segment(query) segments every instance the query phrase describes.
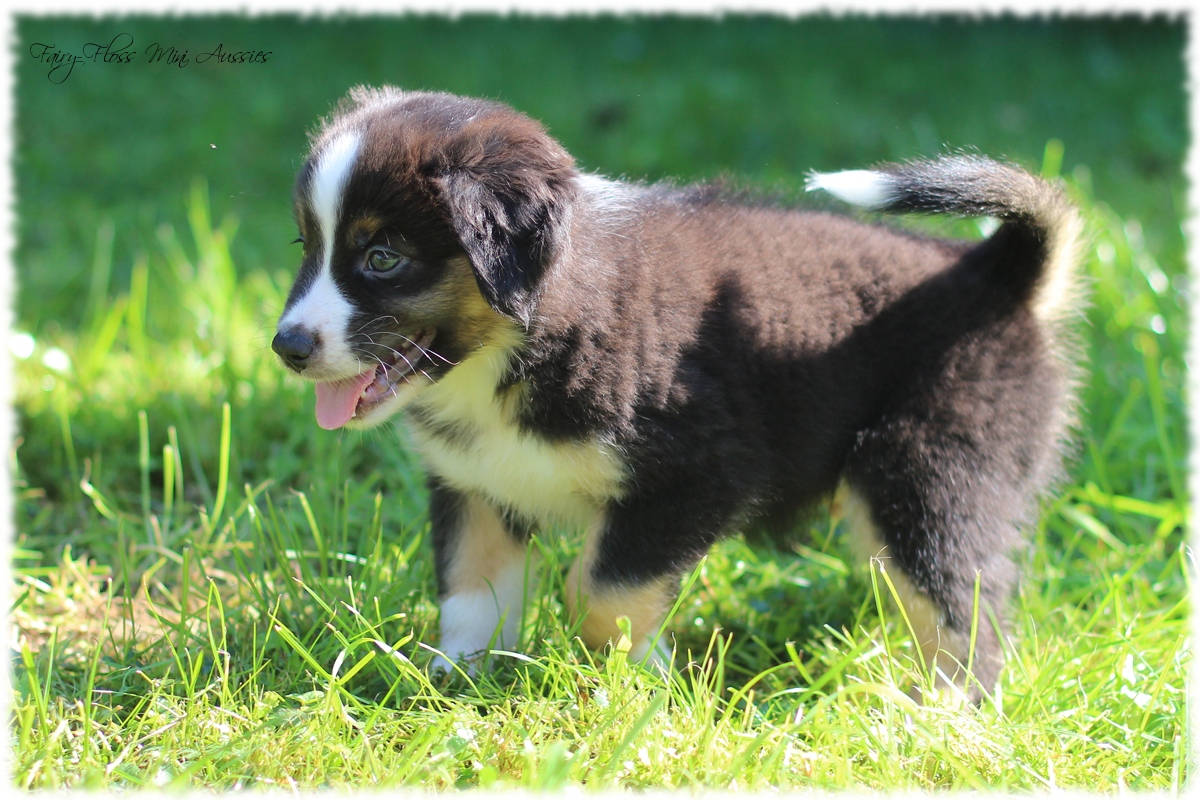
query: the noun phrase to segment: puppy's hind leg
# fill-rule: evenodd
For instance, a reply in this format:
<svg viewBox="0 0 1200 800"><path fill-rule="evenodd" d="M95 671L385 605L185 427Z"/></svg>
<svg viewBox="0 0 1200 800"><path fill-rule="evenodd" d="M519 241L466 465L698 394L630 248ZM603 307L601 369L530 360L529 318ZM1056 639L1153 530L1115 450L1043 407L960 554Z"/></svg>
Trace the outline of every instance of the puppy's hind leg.
<svg viewBox="0 0 1200 800"><path fill-rule="evenodd" d="M1032 391L1024 380L996 380L997 374L977 373L975 381L931 380L927 393L915 394L861 434L847 461L845 476L849 491L843 502L846 519L857 539L860 555L880 558L901 598L928 667L935 665L940 679L966 688L973 700L993 689L1002 665L1005 610L1017 578L1011 554L1021 541L1021 530L1035 523L1039 497L1057 468L1061 420L1060 405L1052 400L1031 403ZM1045 388L1055 377L1034 367L1020 376ZM1006 369L1021 359L1009 358Z"/></svg>
<svg viewBox="0 0 1200 800"><path fill-rule="evenodd" d="M980 663L980 653L989 653L992 642L983 626L991 626L988 611L976 605L972 594L969 605L962 591L952 593L947 603L945 586L953 582L942 578L932 579L926 574L934 564L905 565L894 555L897 550L886 543L886 538L871 509L871 500L845 485L839 498L851 549L857 558L890 584L920 652L923 667L933 675L935 687L944 687L951 683L962 687L969 681L964 669L970 664L973 673L981 682L989 680L988 675L998 671ZM882 579L878 586L886 602L891 593ZM973 653L971 641L972 626L976 631L977 640ZM922 558L937 558L925 552ZM992 575L988 584L995 584L996 578ZM957 611L950 614L951 605Z"/></svg>
<svg viewBox="0 0 1200 800"><path fill-rule="evenodd" d="M439 648L445 656L436 658L432 667L448 672L453 670L451 661L475 660L490 646L512 648L518 645L525 598L528 569L528 528L480 497L455 491L435 479L430 479L430 515L439 590L441 638Z"/></svg>

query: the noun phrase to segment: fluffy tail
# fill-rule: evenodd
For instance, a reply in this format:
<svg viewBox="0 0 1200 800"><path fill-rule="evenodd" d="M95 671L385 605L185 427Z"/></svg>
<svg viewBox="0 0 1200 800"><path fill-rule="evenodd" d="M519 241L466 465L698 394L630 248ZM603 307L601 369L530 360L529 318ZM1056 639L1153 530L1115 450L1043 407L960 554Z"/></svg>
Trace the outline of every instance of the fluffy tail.
<svg viewBox="0 0 1200 800"><path fill-rule="evenodd" d="M875 169L811 174L806 183L807 190L823 190L848 203L883 212L921 212L994 217L1033 236L1044 245L1045 258L1031 298L1031 309L1038 318L1057 321L1072 311L1081 298L1078 275L1085 245L1082 220L1059 186L1049 183L1017 167L978 156L957 155L881 166Z"/></svg>

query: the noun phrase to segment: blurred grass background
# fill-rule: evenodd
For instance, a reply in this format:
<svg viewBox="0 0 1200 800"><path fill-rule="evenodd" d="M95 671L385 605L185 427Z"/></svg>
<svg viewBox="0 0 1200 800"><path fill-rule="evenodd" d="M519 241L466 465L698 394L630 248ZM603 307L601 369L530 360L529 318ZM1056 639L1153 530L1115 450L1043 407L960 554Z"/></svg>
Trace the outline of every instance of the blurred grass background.
<svg viewBox="0 0 1200 800"><path fill-rule="evenodd" d="M78 317L98 223L115 222L114 286L124 287L135 254L156 250L155 228L162 220L181 224L190 183L198 175L207 179L217 220L231 213L243 222L232 251L239 269L291 269L290 187L305 150L305 135L350 85L383 83L499 98L543 121L587 169L642 179L696 179L730 172L758 186L794 190L807 170L847 168L963 147L1037 166L1048 138L1065 142L1064 175L1079 163L1090 166L1096 193L1122 215L1137 212L1154 247L1177 259L1181 255L1182 158L1186 142L1182 25L1161 20L1014 20L815 18L793 21L762 17L713 20L672 17L571 19L417 17L333 20L194 18L179 20L128 17L102 21L21 20L18 30L17 188L20 199L20 318L28 327ZM62 85L49 82L45 65L28 56L27 43L46 42L70 53L129 32L137 50L156 43L195 55L216 45L271 51L268 64L80 64Z"/></svg>
<svg viewBox="0 0 1200 800"><path fill-rule="evenodd" d="M18 493L13 645L20 650L15 707L18 782L23 786L338 785L381 779L430 785L834 786L1169 787L1181 784L1187 592L1184 393L1186 313L1190 297L1184 260L1185 25L1172 19L638 17L130 18L20 18L16 44L17 330L13 333L19 442L10 455ZM929 717L931 729L892 719L890 694L860 688L893 681L888 633L827 521L819 519L798 553L771 553L735 539L715 549L669 631L682 649L717 648L703 686L672 686L667 722L646 725L660 689L611 665L598 667L568 638L552 591L532 612L527 648L543 672L502 670L476 687L430 685L405 667L370 657L385 640L422 665L436 622L421 473L401 436L325 433L313 426L311 389L286 379L268 347L296 262L290 186L314 122L358 82L494 96L542 120L588 170L643 180L728 176L802 203L803 174L970 147L1067 181L1097 235L1087 263L1095 300L1081 328L1089 360L1073 475L1031 536L1004 698L973 716ZM190 53L192 64L81 64L60 84L28 50L37 41L74 54L123 32L139 52L154 43ZM574 730L588 696L632 686L628 712L605 711L596 739ZM193 63L214 46L271 51L268 64ZM574 545L544 541L549 589ZM761 742L768 755L713 746L725 735ZM311 755L302 737L332 737L348 750ZM976 236L974 223L894 222ZM782 663L762 684L763 701L741 688ZM704 744L687 759L654 748ZM215 734L233 708L237 736ZM899 738L880 744L880 724Z"/></svg>

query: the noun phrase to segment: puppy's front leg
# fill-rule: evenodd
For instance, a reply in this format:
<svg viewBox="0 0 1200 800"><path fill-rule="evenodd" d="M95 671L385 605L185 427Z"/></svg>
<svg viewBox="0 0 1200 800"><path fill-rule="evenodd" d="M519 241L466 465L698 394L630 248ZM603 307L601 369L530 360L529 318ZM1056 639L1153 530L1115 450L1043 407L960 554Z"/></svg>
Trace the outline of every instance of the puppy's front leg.
<svg viewBox="0 0 1200 800"><path fill-rule="evenodd" d="M430 482L430 515L440 602L440 649L447 658L437 657L433 668L451 671L450 660L459 661L477 657L490 646L511 648L517 646L525 597L528 528L506 518L483 498L459 492L432 478Z"/></svg>
<svg viewBox="0 0 1200 800"><path fill-rule="evenodd" d="M719 535L726 516L723 509L713 508L686 490L657 497L626 500L607 509L588 530L581 554L568 574L566 589L568 609L581 624L580 635L586 645L596 650L619 639L621 632L617 622L621 616L629 619L632 637L631 658L638 661L649 655L652 661L664 666L669 662L670 648L667 642L654 640L677 593L679 577L696 564Z"/></svg>
<svg viewBox="0 0 1200 800"><path fill-rule="evenodd" d="M629 618L632 638L630 658L640 661L655 648L652 660L664 664L669 660L669 652L663 644L653 640L672 601L674 582L664 577L613 579L596 561L602 535L589 529L581 555L572 566L567 578L566 589L567 606L572 617L581 622L579 634L588 647L598 651L610 642L618 642L621 632L617 620L622 617Z"/></svg>

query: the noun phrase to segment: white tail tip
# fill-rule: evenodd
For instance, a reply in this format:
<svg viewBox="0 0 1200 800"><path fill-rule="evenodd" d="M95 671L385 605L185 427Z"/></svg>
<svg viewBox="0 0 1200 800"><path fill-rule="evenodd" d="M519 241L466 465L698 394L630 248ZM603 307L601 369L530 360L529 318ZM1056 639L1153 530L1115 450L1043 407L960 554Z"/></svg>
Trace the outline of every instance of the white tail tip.
<svg viewBox="0 0 1200 800"><path fill-rule="evenodd" d="M895 198L895 191L891 177L885 173L866 170L850 170L830 173L811 173L805 182L807 191L821 190L826 191L846 203L870 209L883 208Z"/></svg>

